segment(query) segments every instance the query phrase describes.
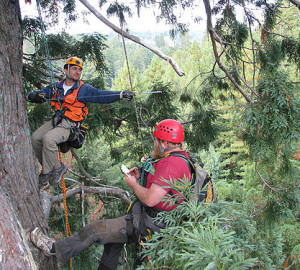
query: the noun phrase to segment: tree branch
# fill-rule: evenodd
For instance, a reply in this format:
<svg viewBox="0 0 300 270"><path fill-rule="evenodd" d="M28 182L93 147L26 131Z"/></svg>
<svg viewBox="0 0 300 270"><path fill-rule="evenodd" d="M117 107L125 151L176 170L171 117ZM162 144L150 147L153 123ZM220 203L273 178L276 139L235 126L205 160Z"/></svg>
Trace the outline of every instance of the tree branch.
<svg viewBox="0 0 300 270"><path fill-rule="evenodd" d="M288 0L293 4L300 10L300 2L296 0Z"/></svg>
<svg viewBox="0 0 300 270"><path fill-rule="evenodd" d="M115 187L98 187L86 186L82 185L81 187L77 187L67 191L66 195L66 199L74 195L83 191L88 194L96 194L101 193L107 195L113 195L118 197L122 199L126 204L130 205L131 201L128 191ZM53 203L57 202L63 198L63 194L62 194L51 197Z"/></svg>
<svg viewBox="0 0 300 270"><path fill-rule="evenodd" d="M99 194L99 193L107 195L112 195L118 197L124 201L127 205L130 205L131 201L130 195L129 192L119 188L115 187L94 187L81 185L80 187L76 187L67 191L66 195L66 199L78 193L82 193L83 192L86 194ZM49 219L50 211L53 204L57 202L62 201L63 197L63 194L61 194L54 196L43 190L40 190L41 198L42 205L45 216L47 220Z"/></svg>
<svg viewBox="0 0 300 270"><path fill-rule="evenodd" d="M148 49L163 59L170 63L170 64L178 75L181 76L185 75L184 73L179 67L175 60L168 56L163 53L156 48L149 44L148 44L137 37L126 32L116 26L109 21L97 11L94 7L90 5L88 1L84 0L78 0L89 10L101 21L117 33L134 42L139 44Z"/></svg>
<svg viewBox="0 0 300 270"><path fill-rule="evenodd" d="M258 170L257 165L257 159L255 162L255 169L258 174L260 178L266 186L267 186L272 190L277 193L281 193L281 192L272 187L268 182L269 181L266 181Z"/></svg>
<svg viewBox="0 0 300 270"><path fill-rule="evenodd" d="M95 182L93 179L93 177L89 174L87 173L82 164L79 157L78 156L73 148L71 148L71 152L73 157L75 157L76 160L79 167L79 168L83 174L84 176L85 177L90 180L90 181Z"/></svg>
<svg viewBox="0 0 300 270"><path fill-rule="evenodd" d="M213 30L212 29L213 35L217 35L215 36L220 40L220 44L224 51L231 60L235 68L237 75L239 78L244 84L248 89L258 97L259 97L259 96L250 85L248 85L245 79L243 79L238 70L237 64L236 63L232 56L230 55L223 44L223 43L220 37L218 37L217 33Z"/></svg>
<svg viewBox="0 0 300 270"><path fill-rule="evenodd" d="M51 77L50 74L42 70L36 68L30 65L25 63L24 65L23 63L23 66L25 69L32 70L39 72L44 76L47 77ZM63 78L63 76L62 75L58 75L56 72L54 75L54 77L60 80L64 79Z"/></svg>
<svg viewBox="0 0 300 270"><path fill-rule="evenodd" d="M242 88L234 78L230 72L222 64L218 54L215 37L214 36L214 31L212 25L211 12L211 8L209 0L203 0L205 7L207 18L207 29L210 35L213 48L214 55L220 69L226 74L228 78L243 96L246 100L248 103L253 104L253 102L251 98L246 94Z"/></svg>

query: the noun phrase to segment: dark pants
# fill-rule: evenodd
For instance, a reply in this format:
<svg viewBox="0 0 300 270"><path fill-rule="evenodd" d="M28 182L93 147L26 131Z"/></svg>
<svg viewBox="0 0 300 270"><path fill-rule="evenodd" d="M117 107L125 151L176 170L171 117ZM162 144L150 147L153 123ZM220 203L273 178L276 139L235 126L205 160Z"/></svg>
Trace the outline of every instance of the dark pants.
<svg viewBox="0 0 300 270"><path fill-rule="evenodd" d="M95 243L104 244L104 250L99 267L99 269L117 269L118 261L123 245L123 244L128 242L126 231L126 225L125 216L115 219L101 220L93 222L84 227L82 230L70 236L55 242L55 248L56 256L58 260L65 263L69 261L71 257L75 256L79 253Z"/></svg>
<svg viewBox="0 0 300 270"><path fill-rule="evenodd" d="M75 256L79 253L95 243L104 244L104 250L98 269L103 270L116 270L118 265L118 261L124 244L129 242L126 229L126 223L125 216L113 219L95 221L87 225L80 231L70 236L55 242L55 252L58 260L65 263L69 261L71 257ZM133 236L130 242L137 242L138 236L141 233L137 229L141 219L141 205L138 201L132 208L133 222ZM150 228L152 232L156 232L164 226L155 225L151 217L147 215L143 217L143 223L146 228Z"/></svg>
<svg viewBox="0 0 300 270"><path fill-rule="evenodd" d="M98 270L116 270L118 266L118 261L121 254L122 249L124 244L105 244L104 247L103 255L102 255L100 263L98 267Z"/></svg>

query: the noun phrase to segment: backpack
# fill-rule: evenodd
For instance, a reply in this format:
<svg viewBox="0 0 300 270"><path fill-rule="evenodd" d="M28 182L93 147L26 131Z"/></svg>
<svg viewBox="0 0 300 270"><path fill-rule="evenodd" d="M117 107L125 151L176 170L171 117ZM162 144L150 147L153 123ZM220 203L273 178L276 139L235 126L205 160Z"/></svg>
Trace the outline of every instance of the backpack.
<svg viewBox="0 0 300 270"><path fill-rule="evenodd" d="M78 126L73 127L72 133L70 135L67 142L69 146L70 147L78 149L82 147L85 140L86 130L87 132L87 127L81 124L80 124L79 128Z"/></svg>
<svg viewBox="0 0 300 270"><path fill-rule="evenodd" d="M194 162L181 153L179 152L172 152L168 155L179 157L185 160L188 165L192 175L192 194L190 200L195 203L198 203L203 201L208 202L213 202L215 198L215 193L213 184L212 180L209 175L202 167L202 166L197 163ZM206 185L207 186L207 190L203 190L203 189Z"/></svg>

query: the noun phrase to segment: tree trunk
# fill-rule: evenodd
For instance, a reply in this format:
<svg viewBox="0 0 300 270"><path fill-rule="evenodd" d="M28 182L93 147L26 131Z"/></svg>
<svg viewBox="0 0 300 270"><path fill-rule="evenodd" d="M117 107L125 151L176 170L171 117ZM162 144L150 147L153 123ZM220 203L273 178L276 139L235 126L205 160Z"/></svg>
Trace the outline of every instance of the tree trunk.
<svg viewBox="0 0 300 270"><path fill-rule="evenodd" d="M35 161L32 148L26 108L23 89L22 76L22 35L20 9L18 0L0 0L0 105L1 109L0 116L0 211L0 269L58 269L57 264L55 259L46 257L28 241L29 232L36 226L47 228L47 223L45 220L41 205L37 179L37 170L35 166Z"/></svg>

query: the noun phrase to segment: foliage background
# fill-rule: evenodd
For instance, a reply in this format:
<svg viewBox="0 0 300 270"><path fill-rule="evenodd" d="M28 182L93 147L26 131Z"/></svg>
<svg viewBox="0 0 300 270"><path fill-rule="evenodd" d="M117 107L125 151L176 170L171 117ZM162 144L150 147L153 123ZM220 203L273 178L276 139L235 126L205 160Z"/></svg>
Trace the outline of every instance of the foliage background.
<svg viewBox="0 0 300 270"><path fill-rule="evenodd" d="M152 266L185 269L215 269L283 269L284 263L290 255L295 256L292 267L299 267L300 238L299 217L299 36L299 11L287 1L256 1L255 5L264 11L264 21L260 24L255 24L255 15L250 13L242 22L236 19L236 8L244 3L240 1L216 1L212 11L213 15L218 16L215 28L220 38L224 41L231 56L222 56L223 63L242 87L238 74L240 70L249 85L254 85L255 93L248 94L254 102L249 104L216 63L208 34L198 41L194 41L185 28L176 21L171 21L174 28L171 32L176 37L174 46L169 46L163 35L154 36L154 42L163 52L174 58L186 75L179 78L169 64L144 48L126 41L129 67L126 62L122 40L117 34L110 39L98 33L71 36L65 32L47 35L54 72L58 77L66 56L76 55L84 60L84 81L98 88L120 91L131 89L137 94L134 102L123 101L107 105L89 104L89 116L86 122L89 128L88 137L84 147L77 152L84 168L90 175L101 178L101 184L120 187L130 192L124 183L119 167L122 162L129 167L139 165L141 158L148 155L152 148L151 132L158 121L171 117L183 123L186 137L185 146L195 160L204 164L214 180L218 199L214 204L197 206L187 203L165 218L170 226L162 232L163 238L157 234L146 247ZM39 71L47 71L46 58L43 45L40 24L36 20L25 18L23 22L24 32L24 84L26 91L38 90L50 80ZM103 194L88 197L83 201L86 213L82 215L82 197L78 196L68 200L71 228L75 232L81 228L83 221L88 222L93 219L93 214L98 213L97 218L113 218L124 213L127 207L116 198ZM101 246L95 245L73 260L82 269L96 269L102 250ZM36 129L49 115L49 106L28 104L28 112L32 130ZM55 237L61 237L62 227L60 207L52 208L50 223L51 231ZM128 253L123 255L121 269L129 269L134 259L136 251L134 247L127 247ZM168 12L161 16L169 21L174 1L163 1ZM81 173L78 165L66 155L65 159L73 163L72 170ZM74 3L69 1L68 11L71 17ZM162 94L143 94L150 91L162 91ZM68 181L68 188L74 187L74 183ZM80 183L81 178L69 175ZM251 54L245 49L251 47ZM238 64L233 65L232 58Z"/></svg>

